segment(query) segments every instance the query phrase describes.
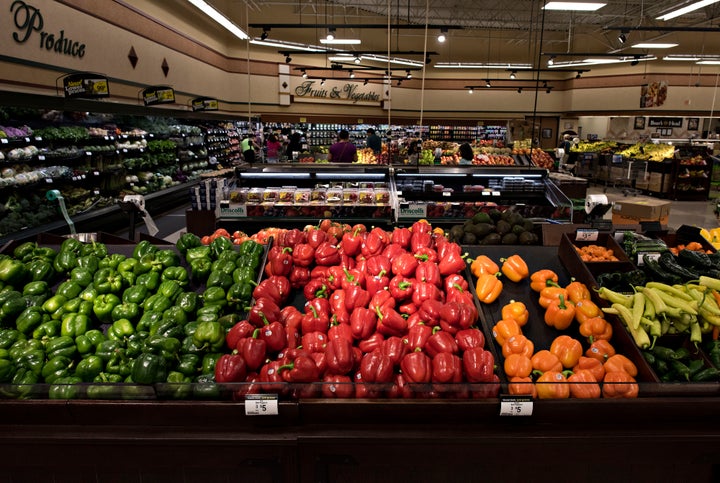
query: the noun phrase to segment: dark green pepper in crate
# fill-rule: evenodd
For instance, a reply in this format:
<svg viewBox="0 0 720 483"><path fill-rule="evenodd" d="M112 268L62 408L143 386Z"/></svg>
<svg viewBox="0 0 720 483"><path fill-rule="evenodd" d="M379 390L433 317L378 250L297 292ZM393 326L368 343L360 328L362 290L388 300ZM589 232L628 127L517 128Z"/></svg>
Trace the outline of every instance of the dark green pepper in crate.
<svg viewBox="0 0 720 483"><path fill-rule="evenodd" d="M209 246L199 246L190 249L186 251L185 257L188 264L191 264L194 260L205 259L210 260L212 254L211 250Z"/></svg>
<svg viewBox="0 0 720 483"><path fill-rule="evenodd" d="M111 309L111 318L114 322L120 319L127 319L133 321L139 319L140 315L140 308L137 303L129 302L122 302Z"/></svg>
<svg viewBox="0 0 720 483"><path fill-rule="evenodd" d="M21 244L16 247L13 251L13 257L24 262L29 261L32 257L34 252L38 247L36 242L29 241Z"/></svg>
<svg viewBox="0 0 720 483"><path fill-rule="evenodd" d="M196 313L198 306L199 299L199 295L195 292L184 292L179 295L175 301L176 306L183 310L190 318Z"/></svg>
<svg viewBox="0 0 720 483"><path fill-rule="evenodd" d="M75 370L75 375L80 378L84 382L91 382L105 369L105 363L98 355L90 355L79 362Z"/></svg>
<svg viewBox="0 0 720 483"><path fill-rule="evenodd" d="M163 265L161 261L157 259L155 253L151 254L146 254L140 257L138 266L137 270L138 270L140 274L145 273L152 271L161 273L165 267Z"/></svg>
<svg viewBox="0 0 720 483"><path fill-rule="evenodd" d="M26 284L23 288L22 295L42 295L46 294L51 290L47 282L43 280L39 281L32 281Z"/></svg>
<svg viewBox="0 0 720 483"><path fill-rule="evenodd" d="M134 325L127 319L120 319L115 321L107 330L107 335L108 339L115 340L122 340L127 337L131 336L135 331Z"/></svg>
<svg viewBox="0 0 720 483"><path fill-rule="evenodd" d="M234 250L226 250L221 253L220 254L217 259L219 261L230 261L234 264L240 255L239 251Z"/></svg>
<svg viewBox="0 0 720 483"><path fill-rule="evenodd" d="M148 272L137 276L135 283L135 285L140 285L146 287L149 293L154 293L157 289L159 287L161 275L157 272Z"/></svg>
<svg viewBox="0 0 720 483"><path fill-rule="evenodd" d="M56 271L52 262L41 259L33 260L27 263L26 268L30 278L33 281L41 281L52 282L56 275Z"/></svg>
<svg viewBox="0 0 720 483"><path fill-rule="evenodd" d="M44 310L41 307L34 306L28 307L20 313L16 319L16 324L17 330L26 335L29 335L46 320L50 320L49 316L46 315Z"/></svg>
<svg viewBox="0 0 720 483"><path fill-rule="evenodd" d="M193 260L189 263L191 271L192 279L197 282L201 283L207 280L211 272L212 266L212 261L208 258L199 258Z"/></svg>
<svg viewBox="0 0 720 483"><path fill-rule="evenodd" d="M171 301L174 301L181 294L183 290L181 285L178 281L169 279L168 280L162 281L158 289L157 293L166 297Z"/></svg>
<svg viewBox="0 0 720 483"><path fill-rule="evenodd" d="M87 269L92 275L99 269L100 259L105 257L99 257L93 254L89 255L82 256L77 259L77 268Z"/></svg>
<svg viewBox="0 0 720 483"><path fill-rule="evenodd" d="M162 265L166 269L172 267L176 267L180 266L180 259L178 255L174 250L168 249L162 249L164 250L159 250L155 253L155 257Z"/></svg>
<svg viewBox="0 0 720 483"><path fill-rule="evenodd" d="M132 381L139 384L152 384L165 381L167 377L167 365L165 360L161 355L150 353L143 353L134 360L131 373Z"/></svg>
<svg viewBox="0 0 720 483"><path fill-rule="evenodd" d="M202 295L203 303L205 306L212 305L219 305L223 306L227 304L226 293L225 289L223 287L215 286L213 287L209 287L204 291Z"/></svg>
<svg viewBox="0 0 720 483"><path fill-rule="evenodd" d="M147 298L143 304L144 311L149 312L163 312L172 306L173 304L171 300L165 296L160 294L156 294Z"/></svg>
<svg viewBox="0 0 720 483"><path fill-rule="evenodd" d="M201 399L219 399L221 395L219 386L215 381L214 373L209 373L198 376L193 384L193 397Z"/></svg>
<svg viewBox="0 0 720 483"><path fill-rule="evenodd" d="M59 285L56 291L56 295L62 296L69 300L78 296L82 292L84 287L77 283L72 281L65 281Z"/></svg>
<svg viewBox="0 0 720 483"><path fill-rule="evenodd" d="M0 307L0 321L8 324L32 304L27 303L32 296L18 296L5 301Z"/></svg>
<svg viewBox="0 0 720 483"><path fill-rule="evenodd" d="M191 378L178 371L170 371L164 384L159 384L158 391L160 397L172 399L188 399L192 394Z"/></svg>
<svg viewBox="0 0 720 483"><path fill-rule="evenodd" d="M60 335L62 321L58 320L52 319L51 320L44 322L37 327L32 333L32 338L39 340L47 340L55 337Z"/></svg>
<svg viewBox="0 0 720 483"><path fill-rule="evenodd" d="M99 356L106 364L114 358L120 357L124 356L122 345L119 340L104 340L99 343L96 347L95 355Z"/></svg>
<svg viewBox="0 0 720 483"><path fill-rule="evenodd" d="M25 264L18 260L15 260L11 258L8 258L0 260L0 281L1 281L9 285L20 287L24 284L28 274Z"/></svg>
<svg viewBox="0 0 720 483"><path fill-rule="evenodd" d="M255 283L255 281L257 274L254 268L247 266L245 267L239 267L234 270L232 275L234 283L247 283L251 284Z"/></svg>
<svg viewBox="0 0 720 483"><path fill-rule="evenodd" d="M177 355L181 347L181 343L179 339L172 337L167 337L155 334L157 335L151 335L144 341L144 351L150 353L161 355L166 361L172 361L177 359Z"/></svg>
<svg viewBox="0 0 720 483"><path fill-rule="evenodd" d="M149 332L145 331L137 331L128 337L125 342L125 355L130 359L134 358L138 356L144 351L144 347L145 341L149 336Z"/></svg>
<svg viewBox="0 0 720 483"><path fill-rule="evenodd" d="M188 321L188 317L184 310L176 305L169 308L163 312L163 319L173 321L177 325L185 325Z"/></svg>
<svg viewBox="0 0 720 483"><path fill-rule="evenodd" d="M189 249L201 246L201 241L200 237L192 233L185 233L179 237L176 243L176 247L180 253L185 254Z"/></svg>
<svg viewBox="0 0 720 483"><path fill-rule="evenodd" d="M6 383L11 381L16 371L16 367L13 361L7 358L0 358L0 383Z"/></svg>
<svg viewBox="0 0 720 483"><path fill-rule="evenodd" d="M235 283L227 290L226 299L230 307L236 310L242 310L244 307L248 306L252 298L253 286L247 282L238 282L240 283Z"/></svg>
<svg viewBox="0 0 720 483"><path fill-rule="evenodd" d="M84 358L95 353L99 344L105 340L105 337L102 332L96 329L91 329L75 338L75 341L79 355Z"/></svg>
<svg viewBox="0 0 720 483"><path fill-rule="evenodd" d="M201 373L206 374L215 373L215 366L217 365L217 361L222 357L223 353L217 352L211 352L207 353L203 356L201 368Z"/></svg>
<svg viewBox="0 0 720 483"><path fill-rule="evenodd" d="M188 335L183 339L181 347L181 352L185 354L192 354L197 355L204 354L206 351L202 348L195 345L193 335Z"/></svg>
<svg viewBox="0 0 720 483"><path fill-rule="evenodd" d="M70 313L63 317L61 325L61 335L72 337L74 338L83 334L87 331L90 326L91 322L88 316L81 314L74 314Z"/></svg>
<svg viewBox="0 0 720 483"><path fill-rule="evenodd" d="M199 323L192 337L193 342L197 347L213 351L219 350L223 345L225 341L225 333L219 322L215 321L205 321Z"/></svg>
<svg viewBox="0 0 720 483"><path fill-rule="evenodd" d="M136 326L136 330L141 331L149 331L151 326L153 323L162 319L162 312L145 311L138 322Z"/></svg>
<svg viewBox="0 0 720 483"><path fill-rule="evenodd" d="M122 292L124 285L123 279L115 269L109 268L101 268L94 274L93 285L99 294L110 294L108 293L119 294Z"/></svg>
<svg viewBox="0 0 720 483"><path fill-rule="evenodd" d="M117 271L122 274L129 273L134 275L138 275L137 271L137 267L139 262L136 258L127 258L118 264Z"/></svg>
<svg viewBox="0 0 720 483"><path fill-rule="evenodd" d="M40 382L39 373L37 374L27 368L18 367L12 379L10 388L8 391L8 396L20 399L32 398L38 387L37 384Z"/></svg>
<svg viewBox="0 0 720 483"><path fill-rule="evenodd" d="M209 276L206 282L206 287L208 288L219 287L223 289L227 289L233 284L233 280L232 275L225 272L219 271L212 271Z"/></svg>
<svg viewBox="0 0 720 483"><path fill-rule="evenodd" d="M93 304L93 312L98 319L99 320L104 323L108 323L112 322L112 309L121 303L120 299L117 295L109 293L100 295L97 296Z"/></svg>
<svg viewBox="0 0 720 483"><path fill-rule="evenodd" d="M196 319L197 322L210 321L217 321L222 315L224 310L224 306L216 303L211 304L206 304L206 305L197 310Z"/></svg>
<svg viewBox="0 0 720 483"><path fill-rule="evenodd" d="M189 276L187 271L184 267L176 266L166 268L162 273L161 278L162 281L167 281L171 280L176 282L182 287L186 287L189 283Z"/></svg>
<svg viewBox="0 0 720 483"><path fill-rule="evenodd" d="M73 358L59 355L48 359L42 369L41 375L46 383L53 384L57 379L71 375L71 368L73 364Z"/></svg>
<svg viewBox="0 0 720 483"><path fill-rule="evenodd" d="M247 240L241 243L238 249L239 254L243 255L244 254L250 254L259 256L263 254L265 248L264 245L258 243L252 240Z"/></svg>
<svg viewBox="0 0 720 483"><path fill-rule="evenodd" d="M65 400L78 398L81 393L81 388L80 383L83 382L80 377L72 376L64 376L56 379L49 388L48 395L49 399L61 399Z"/></svg>
<svg viewBox="0 0 720 483"><path fill-rule="evenodd" d="M176 370L189 377L195 377L201 373L201 357L197 354L182 354L179 359L177 365Z"/></svg>
<svg viewBox="0 0 720 483"><path fill-rule="evenodd" d="M140 259L143 255L148 254L152 254L158 251L158 248L150 242L146 240L141 240L135 247L133 251L133 258Z"/></svg>
<svg viewBox="0 0 720 483"><path fill-rule="evenodd" d="M73 358L77 352L77 347L73 338L66 335L62 335L48 341L45 345L45 350L48 360L61 356L69 358Z"/></svg>
<svg viewBox="0 0 720 483"><path fill-rule="evenodd" d="M107 257L108 251L107 246L103 243L93 241L90 243L84 244L81 249L80 252L82 256L94 255L99 258Z"/></svg>
<svg viewBox="0 0 720 483"><path fill-rule="evenodd" d="M98 295L99 295L93 284L91 283L80 293L78 297L83 300L90 302L94 302Z"/></svg>
<svg viewBox="0 0 720 483"><path fill-rule="evenodd" d="M185 337L186 336L192 336L197 328L197 327L199 323L200 322L194 321L187 323L183 328Z"/></svg>
<svg viewBox="0 0 720 483"><path fill-rule="evenodd" d="M233 271L237 268L234 260L224 259L218 259L212 263L211 272L223 272L229 275L232 275Z"/></svg>
<svg viewBox="0 0 720 483"><path fill-rule="evenodd" d="M212 256L217 259L223 251L228 250L233 250L234 246L231 240L226 237L221 236L214 239L210 244L210 248Z"/></svg>
<svg viewBox="0 0 720 483"><path fill-rule="evenodd" d="M19 340L24 340L25 336L20 331L16 329L7 328L5 329L0 329L0 349L9 349L13 344Z"/></svg>
<svg viewBox="0 0 720 483"><path fill-rule="evenodd" d="M119 264L127 258L125 255L119 254L113 254L104 257L100 259L99 264L99 269L108 268L113 270L117 270Z"/></svg>
<svg viewBox="0 0 720 483"><path fill-rule="evenodd" d="M76 254L71 251L63 251L61 250L58 254L53 261L53 267L56 272L62 274L68 273L77 266L77 258Z"/></svg>
<svg viewBox="0 0 720 483"><path fill-rule="evenodd" d="M141 285L134 285L127 288L123 293L122 297L122 301L131 303L140 304L144 302L148 295L148 290L145 286Z"/></svg>

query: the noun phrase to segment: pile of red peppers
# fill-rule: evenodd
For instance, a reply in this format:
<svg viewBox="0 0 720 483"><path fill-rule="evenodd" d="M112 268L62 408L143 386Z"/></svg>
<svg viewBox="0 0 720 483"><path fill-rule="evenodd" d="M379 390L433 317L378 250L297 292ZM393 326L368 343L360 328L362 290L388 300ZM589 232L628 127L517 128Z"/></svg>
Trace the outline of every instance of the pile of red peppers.
<svg viewBox="0 0 720 483"><path fill-rule="evenodd" d="M494 357L485 347L485 335L478 327L478 310L464 275L466 264L459 245L432 231L431 224L421 221L408 228L397 227L389 231L360 224L339 230L337 225L326 220L317 227L287 230L280 233L268 253L264 279L253 290L254 303L245 318L227 332L226 343L231 353L222 356L216 366L216 381L220 383L238 383L235 395L240 398L249 393L276 393L292 397L370 398L495 397L499 390L499 377L494 373ZM289 302L304 299L305 303L300 309Z"/></svg>

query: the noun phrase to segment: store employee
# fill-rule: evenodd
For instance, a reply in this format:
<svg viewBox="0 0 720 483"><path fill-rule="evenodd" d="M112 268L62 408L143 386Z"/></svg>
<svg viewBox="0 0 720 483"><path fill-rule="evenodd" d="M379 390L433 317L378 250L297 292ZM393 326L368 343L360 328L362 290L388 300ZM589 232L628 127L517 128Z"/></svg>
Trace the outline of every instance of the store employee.
<svg viewBox="0 0 720 483"><path fill-rule="evenodd" d="M334 143L329 149L328 160L334 163L350 163L357 162L357 150L354 144L349 140L349 132L343 128L338 135L338 142Z"/></svg>

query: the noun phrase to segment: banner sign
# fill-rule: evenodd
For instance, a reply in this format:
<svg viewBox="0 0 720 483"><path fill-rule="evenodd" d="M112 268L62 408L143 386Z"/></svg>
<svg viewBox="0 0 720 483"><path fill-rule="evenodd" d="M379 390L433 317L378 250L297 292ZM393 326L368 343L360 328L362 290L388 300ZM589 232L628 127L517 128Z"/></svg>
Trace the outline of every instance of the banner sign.
<svg viewBox="0 0 720 483"><path fill-rule="evenodd" d="M199 97L192 100L191 103L193 111L218 111L218 103L217 99L210 98L206 97Z"/></svg>
<svg viewBox="0 0 720 483"><path fill-rule="evenodd" d="M683 122L683 118L678 118L656 117L649 117L649 127L674 127L678 128L682 127Z"/></svg>
<svg viewBox="0 0 720 483"><path fill-rule="evenodd" d="M667 97L668 89L668 85L666 81L655 81L641 86L640 108L658 107L663 105Z"/></svg>
<svg viewBox="0 0 720 483"><path fill-rule="evenodd" d="M163 86L146 87L142 92L143 101L146 106L169 103L174 103L175 99L174 88Z"/></svg>
<svg viewBox="0 0 720 483"><path fill-rule="evenodd" d="M299 102L339 102L355 104L370 104L379 105L381 101L381 94L377 92L378 85L365 85L360 83L344 82L322 82L315 80L304 80L292 90L294 101Z"/></svg>
<svg viewBox="0 0 720 483"><path fill-rule="evenodd" d="M103 98L109 96L109 84L107 78L98 74L83 72L66 75L63 79L63 87L65 98Z"/></svg>

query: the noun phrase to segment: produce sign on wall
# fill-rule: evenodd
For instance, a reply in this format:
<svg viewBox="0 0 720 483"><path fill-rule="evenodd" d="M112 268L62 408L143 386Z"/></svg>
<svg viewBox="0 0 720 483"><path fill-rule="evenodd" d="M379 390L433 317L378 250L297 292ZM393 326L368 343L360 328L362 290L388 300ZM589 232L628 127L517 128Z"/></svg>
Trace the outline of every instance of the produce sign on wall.
<svg viewBox="0 0 720 483"><path fill-rule="evenodd" d="M649 127L675 127L679 128L682 127L683 122L683 118L678 118L656 117L649 117Z"/></svg>
<svg viewBox="0 0 720 483"><path fill-rule="evenodd" d="M16 43L24 44L34 39L38 42L40 49L51 51L73 57L82 58L85 54L86 45L78 41L65 37L65 30L53 31L45 30L45 22L39 8L33 6L21 0L16 0L11 3L10 11L13 17L14 24L16 31L11 34Z"/></svg>
<svg viewBox="0 0 720 483"><path fill-rule="evenodd" d="M166 86L154 86L144 89L142 92L143 101L146 106L169 103L175 103L175 98L174 89Z"/></svg>
<svg viewBox="0 0 720 483"><path fill-rule="evenodd" d="M193 111L214 111L218 110L218 103L217 99L210 98L206 97L199 97L192 100L191 103Z"/></svg>
<svg viewBox="0 0 720 483"><path fill-rule="evenodd" d="M658 107L663 105L667 97L668 85L666 81L657 81L641 86L641 93L640 106L641 108L654 107Z"/></svg>
<svg viewBox="0 0 720 483"><path fill-rule="evenodd" d="M323 83L316 80L305 80L293 89L294 101L299 102L341 102L355 104L370 104L379 105L381 101L381 94L375 90L382 87L365 85L359 83L341 82L331 83L330 81Z"/></svg>
<svg viewBox="0 0 720 483"><path fill-rule="evenodd" d="M101 98L109 96L109 84L106 77L96 74L95 73L78 73L70 74L63 78L63 87L65 98Z"/></svg>

